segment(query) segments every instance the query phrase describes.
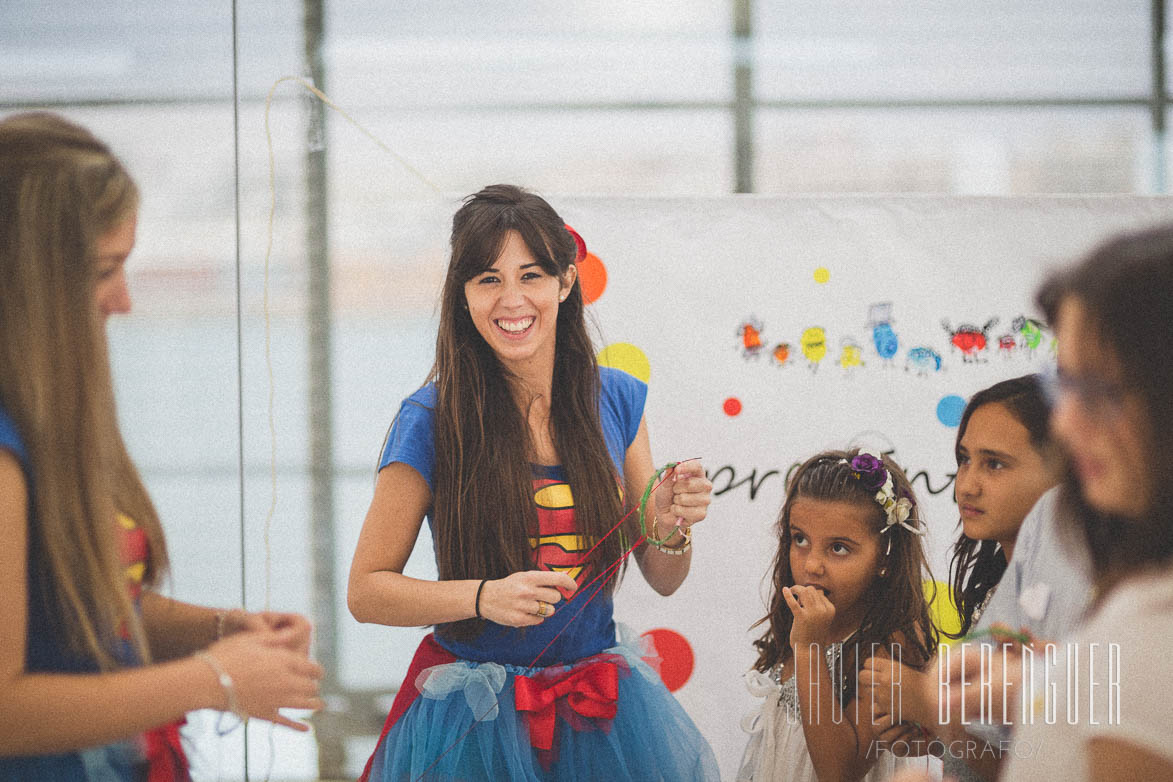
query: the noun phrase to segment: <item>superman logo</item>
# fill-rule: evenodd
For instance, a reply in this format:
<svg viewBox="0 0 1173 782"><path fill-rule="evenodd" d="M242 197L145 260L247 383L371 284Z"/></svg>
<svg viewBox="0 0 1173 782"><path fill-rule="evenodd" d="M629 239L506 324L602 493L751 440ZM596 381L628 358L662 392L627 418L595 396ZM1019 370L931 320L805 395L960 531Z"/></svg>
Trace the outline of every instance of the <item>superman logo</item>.
<svg viewBox="0 0 1173 782"><path fill-rule="evenodd" d="M540 478L533 482L538 521L538 536L530 536L529 540L538 567L552 571L566 573L581 584L580 576L590 569L590 564L579 564L585 553L591 549L591 544L586 537L578 534L575 527L574 502L570 486L564 480L552 478Z"/></svg>

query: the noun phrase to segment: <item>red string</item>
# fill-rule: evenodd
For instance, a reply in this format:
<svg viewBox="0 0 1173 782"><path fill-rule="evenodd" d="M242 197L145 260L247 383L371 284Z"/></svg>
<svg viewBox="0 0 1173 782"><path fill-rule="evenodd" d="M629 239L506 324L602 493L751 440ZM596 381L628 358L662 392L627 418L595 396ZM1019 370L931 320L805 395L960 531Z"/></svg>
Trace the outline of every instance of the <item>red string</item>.
<svg viewBox="0 0 1173 782"><path fill-rule="evenodd" d="M646 536L641 534L636 540L618 559L581 587L577 591L585 590L601 578L607 577L576 611L574 615L538 654L527 668L534 668L537 662L569 626L574 623L589 604L607 585L617 572L620 567L635 550L646 541ZM483 714L476 717L470 727L450 745L416 778L415 782L420 782L429 771L433 768L452 750L458 746L487 715L500 705L497 699ZM599 540L592 548L585 553L576 566L585 563L595 549L621 526L639 508L638 503L606 533ZM653 488L653 493L667 478L665 474ZM678 464L699 459L699 456L681 461Z"/></svg>
<svg viewBox="0 0 1173 782"><path fill-rule="evenodd" d="M555 642L578 617L594 598L603 590L622 564L633 551L647 539L641 534L632 547L628 549L612 564L580 589L585 589L603 576L607 576L607 578L578 609L574 615L555 635L531 663L528 667L536 667L537 662Z"/></svg>
<svg viewBox="0 0 1173 782"><path fill-rule="evenodd" d="M500 705L496 698L494 704L483 713L475 718L470 727L451 744L416 778L415 782L420 782L430 770L436 766L449 752L456 748L487 715ZM528 667L533 668L537 662L557 639L578 617L586 607L605 587L610 578L599 585L573 616L538 655ZM647 539L641 535L634 544L617 560L609 566L582 588L586 588L605 575L614 576L622 562L640 545Z"/></svg>
<svg viewBox="0 0 1173 782"><path fill-rule="evenodd" d="M599 545L621 526L632 514L639 510L638 502L630 511L621 518L619 522L615 525L597 541L595 545L590 548L575 565L576 566L584 564ZM665 474L653 487L653 492L668 479ZM692 461L698 460L701 457L693 457L678 462L676 466ZM625 555L620 559L626 559Z"/></svg>

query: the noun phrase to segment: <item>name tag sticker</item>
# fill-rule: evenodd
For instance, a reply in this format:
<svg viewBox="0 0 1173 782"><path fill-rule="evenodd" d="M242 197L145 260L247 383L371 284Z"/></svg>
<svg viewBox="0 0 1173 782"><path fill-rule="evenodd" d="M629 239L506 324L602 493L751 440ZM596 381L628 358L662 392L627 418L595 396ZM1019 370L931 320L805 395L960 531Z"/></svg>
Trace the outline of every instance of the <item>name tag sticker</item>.
<svg viewBox="0 0 1173 782"><path fill-rule="evenodd" d="M1028 618L1034 621L1041 621L1045 615L1051 593L1051 588L1047 583L1037 582L1022 591L1019 598L1019 606Z"/></svg>

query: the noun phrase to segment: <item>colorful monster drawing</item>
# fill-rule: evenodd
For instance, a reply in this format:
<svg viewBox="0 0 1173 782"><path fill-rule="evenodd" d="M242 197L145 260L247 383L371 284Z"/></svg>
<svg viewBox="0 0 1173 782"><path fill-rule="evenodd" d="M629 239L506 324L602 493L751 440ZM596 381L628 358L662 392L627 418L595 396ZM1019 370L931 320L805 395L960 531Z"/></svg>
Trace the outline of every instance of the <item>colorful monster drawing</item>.
<svg viewBox="0 0 1173 782"><path fill-rule="evenodd" d="M1012 321L1011 326L1022 337L1018 344L1032 357L1042 342L1044 325L1037 320L1023 316L1019 316Z"/></svg>
<svg viewBox="0 0 1173 782"><path fill-rule="evenodd" d="M970 363L977 361L979 353L987 348L989 330L999 322L999 318L993 317L980 328L970 324L963 324L955 330L951 329L948 319L942 320L942 326L949 335L952 346L962 352L963 362Z"/></svg>
<svg viewBox="0 0 1173 782"><path fill-rule="evenodd" d="M847 371L863 366L862 355L862 349L852 338L846 337L841 342L841 352L838 364Z"/></svg>
<svg viewBox="0 0 1173 782"><path fill-rule="evenodd" d="M905 371L915 370L918 377L925 377L931 372L941 371L942 359L939 353L928 347L916 347L908 350Z"/></svg>
<svg viewBox="0 0 1173 782"><path fill-rule="evenodd" d="M1007 333L998 337L997 344L999 353L1009 359L1013 353L1017 346L1016 336L1012 333Z"/></svg>
<svg viewBox="0 0 1173 782"><path fill-rule="evenodd" d="M820 362L825 358L827 350L825 330L821 327L809 327L801 334L800 344L803 355L810 363L812 371L816 371Z"/></svg>
<svg viewBox="0 0 1173 782"><path fill-rule="evenodd" d="M790 358L790 347L789 343L778 343L774 348L772 352L772 358L776 365L780 367L786 365Z"/></svg>
<svg viewBox="0 0 1173 782"><path fill-rule="evenodd" d="M758 358L765 347L761 337L763 325L752 316L740 324L737 331L737 335L739 339L739 347L744 358Z"/></svg>
<svg viewBox="0 0 1173 782"><path fill-rule="evenodd" d="M891 366L894 358L898 351L899 341L891 325L893 321L891 316L892 302L883 302L870 305L868 319L865 327L872 328L872 337L877 353L883 361L885 366Z"/></svg>

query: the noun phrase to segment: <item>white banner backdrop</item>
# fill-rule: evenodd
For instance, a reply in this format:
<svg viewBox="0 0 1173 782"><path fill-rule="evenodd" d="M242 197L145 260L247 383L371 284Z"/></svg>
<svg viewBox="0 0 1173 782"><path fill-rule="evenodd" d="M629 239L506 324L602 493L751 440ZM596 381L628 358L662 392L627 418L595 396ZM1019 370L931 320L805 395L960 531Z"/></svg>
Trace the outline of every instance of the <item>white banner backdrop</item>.
<svg viewBox="0 0 1173 782"><path fill-rule="evenodd" d="M957 518L952 493L956 423L966 397L999 380L1040 370L1052 357L1052 334L1039 330L1032 294L1047 270L1078 257L1110 233L1173 218L1173 200L1133 197L1011 198L882 197L658 199L552 198L552 203L582 235L606 272L606 286L592 308L601 329L605 360L649 379L647 418L656 463L700 456L714 483L715 499L708 519L696 528L692 574L675 595L663 599L646 586L633 566L617 596L616 618L641 633L660 627L684 637L696 663L677 695L713 746L725 777L731 778L746 740L737 723L751 704L741 678L754 659L749 626L764 615L768 568L777 543L773 528L789 467L821 449L863 442L891 451L913 480L929 526L927 542L934 578L944 581ZM670 646L668 666L678 678L687 672L687 653ZM586 283L600 286L599 269L586 265Z"/></svg>
<svg viewBox="0 0 1173 782"><path fill-rule="evenodd" d="M927 542L934 577L944 580L957 518L951 492L955 423L965 398L996 381L1041 369L1051 357L1051 334L1035 332L1033 292L1047 269L1070 261L1113 232L1173 219L1173 198L1130 197L953 198L924 196L628 198L548 195L553 206L583 235L594 258L581 266L581 280L601 294L591 307L605 359L649 380L647 419L656 463L699 456L712 476L716 494L708 520L696 528L692 574L670 599L655 594L632 567L616 599L616 618L641 634L655 629L677 695L716 751L724 776L731 779L746 739L737 723L752 703L741 678L754 659L749 626L764 615L767 571L777 543L773 528L789 467L819 450L860 441L892 452L913 478L929 527ZM335 315L336 585L338 680L353 691L394 691L424 630L357 624L346 611L345 577L370 497L379 445L400 402L424 381L435 349L435 305L446 259L444 246L457 200L404 203L392 199L363 211L338 215L332 232L341 306ZM260 470L249 484L247 581L251 609L272 589L276 609L310 611L313 586L306 557L310 547L304 456L307 424L315 415L305 393L304 321L295 312L274 321L277 450L301 471L281 474L271 562L265 549L269 462L260 322L246 321L246 366L255 369L245 397L245 445L249 463ZM208 438L233 435L203 424L222 415L224 398L203 393L190 364L234 335L211 341L199 328L183 337L183 362L173 362L175 336L148 320L117 325L119 375L125 382L120 389L139 458L147 465L171 465L176 449L150 450L160 425L150 411L183 411L167 418L167 428L198 454ZM205 521L191 508L192 480L147 472L165 513L176 563L176 597L198 600L230 580L210 577L224 559L230 535L210 548ZM272 765L274 778L313 778L313 737L277 730L255 746L259 763ZM411 576L435 578L431 539L424 532L406 569ZM232 751L213 737L208 721L206 753L230 768ZM357 773L374 742L351 740L347 760ZM235 477L207 487L208 496L229 497Z"/></svg>

